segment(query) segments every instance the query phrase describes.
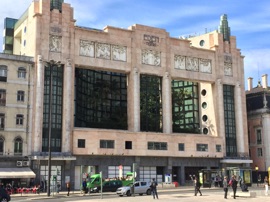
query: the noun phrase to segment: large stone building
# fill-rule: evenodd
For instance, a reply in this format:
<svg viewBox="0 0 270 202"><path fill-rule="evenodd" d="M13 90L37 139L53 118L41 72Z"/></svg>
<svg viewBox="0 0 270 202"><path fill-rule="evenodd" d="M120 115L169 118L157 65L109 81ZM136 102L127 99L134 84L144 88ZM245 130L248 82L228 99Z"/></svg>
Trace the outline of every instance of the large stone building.
<svg viewBox="0 0 270 202"><path fill-rule="evenodd" d="M248 145L243 57L236 45L236 38L231 36L226 14L221 17L219 30L184 39L170 37L169 33L163 29L135 24L126 29L108 26L102 30L77 26L73 17L73 8L63 1L35 0L15 24L13 32L14 40L12 45L6 46L5 52L33 57L35 61L33 108L31 127L31 150L32 168L36 174L36 180L46 180L48 176L48 160L51 155L52 172L62 184L70 180L73 188L78 189L84 173L94 174L102 171L105 178L118 176L120 167L124 173L132 170L132 165L136 164L137 177L143 180L149 180L154 177L163 182L166 174L172 174L173 180L183 184L189 180L189 175L197 173L200 169L227 171L246 177L247 182L250 176L244 172L249 165Z"/></svg>
<svg viewBox="0 0 270 202"><path fill-rule="evenodd" d="M35 178L35 173L30 169L31 153L31 137L32 139L31 126L33 91L34 61L32 57L0 54L0 182L5 184L11 182L15 185L19 183L24 186L28 186L30 182L30 178ZM19 174L16 176L12 175L15 171Z"/></svg>
<svg viewBox="0 0 270 202"><path fill-rule="evenodd" d="M258 172L266 171L270 171L270 150L269 146L270 140L269 133L270 135L270 93L268 83L268 75L264 74L262 77L261 82L259 81L257 86L253 87L253 78L248 78L248 88L246 92L247 112L248 123L249 143L250 155L253 160L252 168L255 170L257 169Z"/></svg>

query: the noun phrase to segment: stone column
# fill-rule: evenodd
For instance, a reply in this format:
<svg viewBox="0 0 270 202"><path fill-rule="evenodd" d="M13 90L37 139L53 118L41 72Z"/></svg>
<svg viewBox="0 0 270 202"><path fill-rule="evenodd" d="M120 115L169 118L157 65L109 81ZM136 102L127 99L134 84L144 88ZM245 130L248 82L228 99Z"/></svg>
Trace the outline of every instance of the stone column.
<svg viewBox="0 0 270 202"><path fill-rule="evenodd" d="M72 125L73 121L72 117L73 117L72 111L73 107L73 103L72 100L74 100L72 95L73 89L73 80L74 82L73 74L73 70L72 66L71 59L67 59L66 64L64 68L64 72L63 99L63 112L62 116L64 117L63 120L62 139L62 152L66 152L70 153L72 149L71 148L71 143Z"/></svg>
<svg viewBox="0 0 270 202"><path fill-rule="evenodd" d="M141 157L137 156L135 156L135 163L137 164L136 175L136 179L139 179L140 177L140 171Z"/></svg>
<svg viewBox="0 0 270 202"><path fill-rule="evenodd" d="M185 166L182 165L180 168L180 183L181 185L185 185L185 179L186 181L185 176Z"/></svg>
<svg viewBox="0 0 270 202"><path fill-rule="evenodd" d="M173 158L172 157L168 157L167 162L167 167L165 167L165 174L164 172L165 176L167 174L172 174L172 170Z"/></svg>
<svg viewBox="0 0 270 202"><path fill-rule="evenodd" d="M33 103L35 111L34 115L33 134L33 140L32 138L33 144L33 151L34 153L43 151L42 150L42 131L43 125L42 127L43 121L43 108L44 88L44 69L43 60L41 55L38 55L37 59L36 72L35 96L34 103Z"/></svg>
<svg viewBox="0 0 270 202"><path fill-rule="evenodd" d="M128 96L128 115L129 119L128 124L129 125L128 130L135 132L139 132L140 130L140 75L137 68L135 67L131 72L129 77L128 84L128 92L130 93Z"/></svg>
<svg viewBox="0 0 270 202"><path fill-rule="evenodd" d="M29 64L28 67L28 82L27 101L27 123L26 130L27 140L26 145L27 143L27 149L26 154L27 156L31 155L32 149L32 141L33 135L32 131L33 127L33 107L34 101L33 103L34 87L33 83L34 79L34 72L35 66Z"/></svg>
<svg viewBox="0 0 270 202"><path fill-rule="evenodd" d="M224 108L223 101L224 103L223 94L223 86L220 78L216 81L217 91L216 91L218 99L217 100L217 109L218 113L217 113L219 117L218 116L219 124L218 122L219 126L216 128L218 129L218 133L216 133L220 136L223 136L223 141L225 145L226 140L225 133L224 116ZM224 149L224 154L226 154L225 147Z"/></svg>
<svg viewBox="0 0 270 202"><path fill-rule="evenodd" d="M263 154L265 157L265 168L267 171L270 166L270 146L269 148L270 138L269 136L270 132L270 114L266 113L262 114L262 126L263 124L262 133L263 145L264 147Z"/></svg>
<svg viewBox="0 0 270 202"><path fill-rule="evenodd" d="M240 84L238 81L235 87L235 110L236 122L236 126L237 144L237 148L238 152L243 153L245 152L245 142L243 126L245 125L243 122L243 114L242 109L243 111L242 100Z"/></svg>
<svg viewBox="0 0 270 202"><path fill-rule="evenodd" d="M172 110L171 93L171 80L170 76L168 72L165 72L165 74L163 78L162 93L162 99L163 117L163 133L167 133L168 134L172 133Z"/></svg>

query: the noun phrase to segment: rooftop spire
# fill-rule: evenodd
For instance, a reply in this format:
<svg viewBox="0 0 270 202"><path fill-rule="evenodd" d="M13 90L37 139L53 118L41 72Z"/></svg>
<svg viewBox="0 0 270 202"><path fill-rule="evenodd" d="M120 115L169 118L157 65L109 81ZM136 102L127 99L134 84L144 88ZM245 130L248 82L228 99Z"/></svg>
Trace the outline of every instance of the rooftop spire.
<svg viewBox="0 0 270 202"><path fill-rule="evenodd" d="M62 9L62 3L65 1L63 0L50 0L50 10L56 9L60 11L61 13Z"/></svg>
<svg viewBox="0 0 270 202"><path fill-rule="evenodd" d="M219 33L222 33L223 35L223 40L226 41L230 42L230 27L228 25L227 15L225 14L221 16L220 19L220 26L218 28Z"/></svg>

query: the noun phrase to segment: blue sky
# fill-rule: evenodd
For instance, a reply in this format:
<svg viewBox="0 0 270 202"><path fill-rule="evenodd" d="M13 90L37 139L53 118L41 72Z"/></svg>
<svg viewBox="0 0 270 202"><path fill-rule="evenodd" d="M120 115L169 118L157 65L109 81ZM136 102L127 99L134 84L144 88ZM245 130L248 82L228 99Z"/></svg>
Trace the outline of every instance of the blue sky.
<svg viewBox="0 0 270 202"><path fill-rule="evenodd" d="M108 25L117 27L126 28L134 24L141 24L165 29L172 37L176 37L194 34L204 34L205 30L212 31L218 28L221 14L227 14L232 36L236 36L237 40L237 46L241 51L242 55L245 56L244 62L245 70L245 85L247 85L247 77L254 77L253 86L257 85L263 74L268 74L270 82L270 0L264 0L257 1L251 0L192 0L127 0L63 0L74 8L74 14L76 21L76 25L101 29ZM4 17L19 18L28 7L33 0L7 0L9 1L0 0L0 30L3 29ZM2 30L0 31L0 44L2 45ZM2 46L0 50L2 53Z"/></svg>

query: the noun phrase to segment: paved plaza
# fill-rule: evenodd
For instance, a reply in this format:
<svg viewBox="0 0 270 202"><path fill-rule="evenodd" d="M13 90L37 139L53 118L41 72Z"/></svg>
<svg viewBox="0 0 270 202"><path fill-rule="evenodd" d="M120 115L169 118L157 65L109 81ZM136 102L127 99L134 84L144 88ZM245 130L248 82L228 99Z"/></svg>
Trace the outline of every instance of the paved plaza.
<svg viewBox="0 0 270 202"><path fill-rule="evenodd" d="M256 197L237 197L234 199L230 196L231 188L228 193L228 199L224 199L224 193L222 188L216 188L214 187L210 189L208 188L201 188L203 196L194 196L193 187L187 186L182 187L167 189L162 188L158 189L159 197L158 201L164 201L168 202L173 201L190 202L194 202L198 201L203 202L218 202L231 201L235 201L266 202L270 201L270 194L267 196L265 196L263 187L249 187L250 192L256 193ZM66 192L64 191L57 194L53 193L53 195L48 198L45 192L39 195L29 195L27 200L33 200L37 199L45 201L47 199L56 198L60 198L65 201L69 201L84 202L88 201L97 202L122 202L120 201L127 202L145 202L154 201L158 199L153 199L153 196L140 196L138 195L129 197L123 196L125 197L115 197L113 193L104 193L103 197L99 194L92 194L84 196L78 191L71 192L70 197L66 196ZM22 197L19 195L12 195L12 197ZM238 188L238 194L242 191Z"/></svg>

